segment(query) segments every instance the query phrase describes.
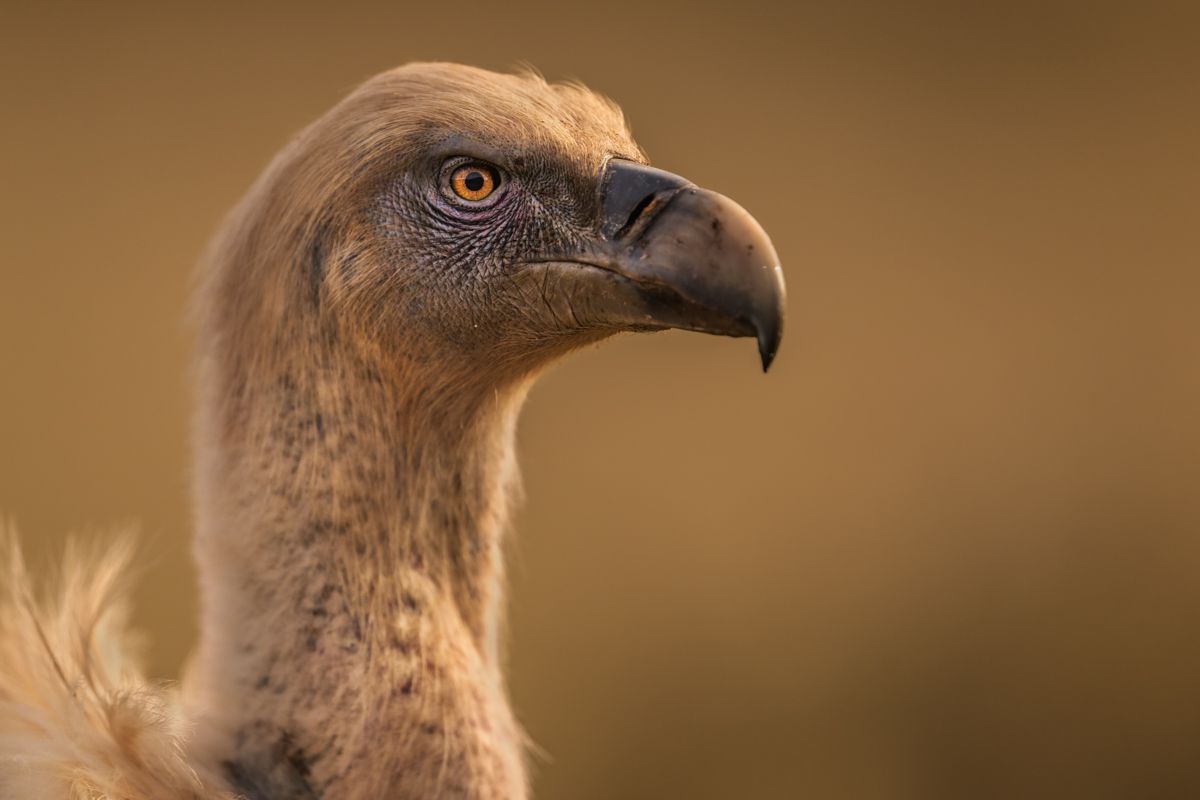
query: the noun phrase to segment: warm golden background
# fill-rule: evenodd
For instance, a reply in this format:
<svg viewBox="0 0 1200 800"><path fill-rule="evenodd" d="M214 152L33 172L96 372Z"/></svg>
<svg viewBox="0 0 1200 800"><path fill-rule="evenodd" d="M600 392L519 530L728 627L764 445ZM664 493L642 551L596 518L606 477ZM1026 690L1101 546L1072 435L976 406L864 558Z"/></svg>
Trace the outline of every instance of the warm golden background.
<svg viewBox="0 0 1200 800"><path fill-rule="evenodd" d="M218 220L284 140L369 74L410 59L452 59L500 69L527 60L553 78L577 77L619 100L654 162L741 200L774 236L791 288L789 332L775 370L763 378L750 343L679 334L623 339L561 365L535 390L520 433L528 496L514 549L512 686L520 716L543 751L535 783L539 798L1179 798L1200 796L1200 170L1200 61L1197 14L1143 3L692 3L415 3L299 5L5 4L0 35L0 506L18 521L35 559L59 549L64 533L139 520L149 543L137 620L154 635L153 672L174 676L194 636L195 589L188 557L188 333L182 321L192 263Z"/></svg>

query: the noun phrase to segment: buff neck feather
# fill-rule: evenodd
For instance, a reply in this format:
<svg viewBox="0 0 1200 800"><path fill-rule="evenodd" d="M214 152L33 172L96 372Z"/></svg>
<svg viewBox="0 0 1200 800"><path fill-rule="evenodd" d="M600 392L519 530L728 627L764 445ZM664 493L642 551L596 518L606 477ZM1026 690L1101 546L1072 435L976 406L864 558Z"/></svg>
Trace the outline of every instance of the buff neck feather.
<svg viewBox="0 0 1200 800"><path fill-rule="evenodd" d="M516 477L513 453L514 423L525 393L524 384L501 392L460 387L441 403L421 389L429 385L416 372L381 363L375 356L315 338L303 355L249 375L232 373L228 358L202 365L202 411L199 429L196 553L202 584L201 644L185 685L211 767L247 797L424 797L519 798L526 795L520 736L504 695L498 648L503 571L501 545Z"/></svg>

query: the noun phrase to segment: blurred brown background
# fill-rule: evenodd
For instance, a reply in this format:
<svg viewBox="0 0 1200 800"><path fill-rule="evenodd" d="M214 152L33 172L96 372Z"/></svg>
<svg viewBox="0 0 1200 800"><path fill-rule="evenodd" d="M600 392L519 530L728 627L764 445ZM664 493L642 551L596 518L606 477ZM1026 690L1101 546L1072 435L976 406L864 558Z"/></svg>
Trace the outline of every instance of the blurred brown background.
<svg viewBox="0 0 1200 800"><path fill-rule="evenodd" d="M518 713L543 751L535 784L539 798L1178 798L1200 796L1200 325L1196 314L1200 289L1200 56L1191 4L760 3L619 5L414 3L300 5L44 4L4 8L0 59L0 510L16 519L36 560L57 550L65 533L140 520L149 553L137 620L154 635L153 672L173 677L194 638L194 582L188 558L188 333L182 321L191 266L217 222L284 140L371 73L414 58L460 60L501 70L526 59L552 78L577 77L621 102L654 162L740 200L773 233L791 288L790 329L773 374L760 376L752 344L681 334L626 338L564 363L535 390L520 431L528 496L514 549L512 686Z"/></svg>

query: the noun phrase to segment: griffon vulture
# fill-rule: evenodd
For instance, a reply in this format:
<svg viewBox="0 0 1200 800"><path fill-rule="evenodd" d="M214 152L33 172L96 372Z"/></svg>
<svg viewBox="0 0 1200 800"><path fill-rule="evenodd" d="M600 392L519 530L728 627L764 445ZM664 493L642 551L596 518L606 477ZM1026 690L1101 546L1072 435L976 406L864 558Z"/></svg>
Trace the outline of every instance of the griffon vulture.
<svg viewBox="0 0 1200 800"><path fill-rule="evenodd" d="M731 200L647 164L615 105L580 86L447 64L414 64L386 72L365 83L287 145L227 218L204 263L198 299L198 415L195 444L196 557L202 588L201 638L180 692L149 683L127 653L122 573L130 549L69 550L58 584L36 600L12 533L7 533L0 596L0 795L4 798L136 800L195 798L370 800L527 797L522 735L507 704L497 651L503 577L501 550L516 475L513 442L516 417L532 380L556 357L616 333L673 328L755 338L766 369L781 339L785 292L777 257L761 226Z"/></svg>

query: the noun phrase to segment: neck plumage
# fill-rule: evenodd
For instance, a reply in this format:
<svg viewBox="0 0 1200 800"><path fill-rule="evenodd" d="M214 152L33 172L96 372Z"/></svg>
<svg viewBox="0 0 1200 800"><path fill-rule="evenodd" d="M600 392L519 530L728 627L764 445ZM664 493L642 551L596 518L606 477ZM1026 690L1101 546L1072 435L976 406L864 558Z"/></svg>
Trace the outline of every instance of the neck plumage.
<svg viewBox="0 0 1200 800"><path fill-rule="evenodd" d="M501 547L515 475L513 434L524 385L502 392L439 394L357 352L332 352L328 342L281 366L234 371L228 364L203 363L197 482L198 526L195 550L201 574L203 603L201 647L188 675L188 693L196 707L204 750L229 782L246 797L405 798L409 797L518 798L526 795L519 735L504 696L497 644L503 573Z"/></svg>

